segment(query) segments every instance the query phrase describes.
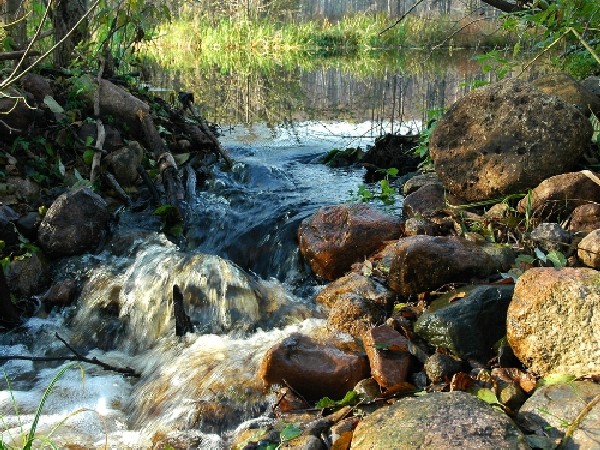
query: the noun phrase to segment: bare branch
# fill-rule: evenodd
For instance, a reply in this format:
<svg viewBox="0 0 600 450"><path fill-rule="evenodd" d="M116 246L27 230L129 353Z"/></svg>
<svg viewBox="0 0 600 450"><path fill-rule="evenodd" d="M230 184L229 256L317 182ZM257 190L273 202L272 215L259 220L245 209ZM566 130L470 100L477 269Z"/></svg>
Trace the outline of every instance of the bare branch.
<svg viewBox="0 0 600 450"><path fill-rule="evenodd" d="M23 57L25 55L26 51L27 50L21 50L17 51L9 51L0 53L0 61L3 61L16 60ZM36 51L32 51L28 53L28 56L39 56L40 52Z"/></svg>
<svg viewBox="0 0 600 450"><path fill-rule="evenodd" d="M392 24L390 25L382 31L377 34L380 36L394 27L401 23L418 5L424 1L425 0L417 0L415 4L398 19Z"/></svg>

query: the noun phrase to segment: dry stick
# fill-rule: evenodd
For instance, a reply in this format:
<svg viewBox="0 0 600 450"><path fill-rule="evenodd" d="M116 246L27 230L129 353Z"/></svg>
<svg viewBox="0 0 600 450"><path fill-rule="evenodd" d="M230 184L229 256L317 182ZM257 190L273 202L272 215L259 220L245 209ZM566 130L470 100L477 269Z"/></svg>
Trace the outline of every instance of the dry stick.
<svg viewBox="0 0 600 450"><path fill-rule="evenodd" d="M131 199L129 196L120 185L113 174L109 172L104 174L104 178L108 183L115 191L120 198L128 205L131 205Z"/></svg>
<svg viewBox="0 0 600 450"><path fill-rule="evenodd" d="M418 5L424 1L425 0L417 0L417 1L413 6L391 25L390 25L382 31L377 34L380 36L391 29L396 26L404 20Z"/></svg>
<svg viewBox="0 0 600 450"><path fill-rule="evenodd" d="M430 49L435 50L439 48L459 33L466 28L477 22L484 20L490 20L490 18L484 17L480 18L474 19L470 22L456 30L444 39L443 41L436 45Z"/></svg>
<svg viewBox="0 0 600 450"><path fill-rule="evenodd" d="M93 112L96 118L97 134L94 157L93 158L90 176L90 181L93 183L100 170L100 165L106 134L103 124L100 118L100 95L102 74L105 66L105 58L100 56L100 65L97 77L98 89L94 91Z"/></svg>
<svg viewBox="0 0 600 450"><path fill-rule="evenodd" d="M229 154L226 149L223 148L218 140L210 130L205 121L201 116L198 116L199 120L199 124L202 131L206 134L216 147L218 152L223 158L226 162L229 168L233 168L234 161Z"/></svg>
<svg viewBox="0 0 600 450"><path fill-rule="evenodd" d="M87 358L76 351L63 339L56 333L56 336L69 350L73 352L74 356L54 357L31 356L23 355L6 355L0 356L0 361L21 360L36 362L65 361L73 361L89 363L99 366L106 370L108 370L128 376L131 376L139 379L142 375L129 367L116 367L101 361L96 358Z"/></svg>
<svg viewBox="0 0 600 450"><path fill-rule="evenodd" d="M575 419L569 426L562 440L559 448L566 448L567 442L571 438L575 431L588 413L600 402L600 394L593 398L590 402L586 404Z"/></svg>
<svg viewBox="0 0 600 450"><path fill-rule="evenodd" d="M154 201L155 205L160 204L160 195L155 186L153 182L150 178L148 174L141 165L136 168L139 175L140 175L143 181L149 189Z"/></svg>

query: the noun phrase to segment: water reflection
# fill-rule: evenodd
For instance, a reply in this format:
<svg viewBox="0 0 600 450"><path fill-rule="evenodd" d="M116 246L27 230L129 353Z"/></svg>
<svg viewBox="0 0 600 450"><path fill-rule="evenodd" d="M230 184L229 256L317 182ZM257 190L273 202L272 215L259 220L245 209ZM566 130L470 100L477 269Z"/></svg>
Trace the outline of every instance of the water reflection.
<svg viewBox="0 0 600 450"><path fill-rule="evenodd" d="M371 121L374 128L386 121L391 124L425 119L428 110L447 107L467 92L474 81L493 81L491 74L483 75L479 64L471 60L473 52L439 53L407 51L392 53L373 53L360 58L346 57L319 58L313 55L296 55L284 61L269 60L269 64L258 61L214 61L208 64L197 54L174 54L169 61L156 59L149 84L178 91L192 91L203 114L210 120L222 125L263 122L272 127L310 120L358 122Z"/></svg>

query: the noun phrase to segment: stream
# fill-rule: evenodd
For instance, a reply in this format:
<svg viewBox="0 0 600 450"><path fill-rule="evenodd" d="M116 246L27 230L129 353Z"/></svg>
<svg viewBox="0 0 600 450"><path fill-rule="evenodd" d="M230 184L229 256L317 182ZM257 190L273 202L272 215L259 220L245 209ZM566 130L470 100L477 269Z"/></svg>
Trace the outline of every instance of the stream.
<svg viewBox="0 0 600 450"><path fill-rule="evenodd" d="M337 95L345 89L323 89L322 82L315 93L304 94L304 103L313 105L322 91L327 114L299 109L298 114L241 124L237 116L208 118L222 125L220 140L237 163L227 173L215 167L209 180L200 185L189 202L189 222L184 239L176 245L160 231L160 220L151 212L122 211L102 252L67 258L55 263L55 280L74 278L82 291L75 305L47 313L42 309L21 327L0 335L0 355L63 356L71 354L57 334L80 353L115 366L133 368L141 378L126 377L89 364L11 361L4 364L5 381L0 388L0 411L3 441L16 446L27 437L39 407L43 406L36 429L39 439L33 447L42 448L52 442L62 448L151 448L155 441L174 431L195 430L201 448L226 448L232 432L242 423L268 414L277 397L272 389L265 389L255 375L266 351L294 331L318 338L327 336L323 311L313 301L320 286L299 256L296 235L299 223L321 206L357 200L357 187L362 183L363 169L331 169L315 161L333 148L371 145L380 133L393 130L407 133L419 128L424 112L409 114L409 110L419 110L414 103L428 103L409 96L431 91L416 82L422 77L414 75L400 100L407 105L401 114L359 102L363 112L347 121L325 119L335 107L328 93L348 107L348 96ZM174 285L179 285L195 331L179 338L175 334L172 294ZM466 75L443 80L443 92L462 93ZM366 88L351 75L336 71L336 83L344 79L357 90L355 97ZM383 96L396 93L398 74L385 77ZM389 211L398 215L402 203L400 198ZM339 335L337 340L349 340L349 336ZM299 79L316 79L300 74ZM44 394L52 384L52 393Z"/></svg>

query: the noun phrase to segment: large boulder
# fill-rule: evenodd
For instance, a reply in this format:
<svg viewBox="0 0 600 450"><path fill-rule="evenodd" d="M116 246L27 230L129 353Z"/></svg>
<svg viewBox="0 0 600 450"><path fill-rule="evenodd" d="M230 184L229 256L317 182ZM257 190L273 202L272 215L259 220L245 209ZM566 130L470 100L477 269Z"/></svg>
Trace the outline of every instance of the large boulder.
<svg viewBox="0 0 600 450"><path fill-rule="evenodd" d="M264 357L258 376L267 385L278 384L291 386L294 390L307 399L316 400L326 396L333 398L343 398L347 392L352 390L355 384L362 379L370 377L367 359L362 355L346 353L331 345L320 344L306 336L296 333L286 338L280 343L271 348Z"/></svg>
<svg viewBox="0 0 600 450"><path fill-rule="evenodd" d="M422 159L414 154L414 147L418 145L419 135L405 135L387 134L376 139L375 146L369 149L362 160L368 170L365 176L365 181L370 182L382 179L385 175L385 169L393 168L398 169L400 175L416 171Z"/></svg>
<svg viewBox="0 0 600 450"><path fill-rule="evenodd" d="M584 114L588 117L593 113L596 115L600 115L600 98L592 92L589 91L586 87L569 75L565 73L552 73L539 78L533 81L534 85L546 94L558 97L567 102L575 106Z"/></svg>
<svg viewBox="0 0 600 450"><path fill-rule="evenodd" d="M531 194L522 199L518 205L519 211L523 213L529 209L530 213L541 219L548 220L559 219L564 221L577 207L600 201L600 179L597 174L588 170L577 172L570 172L549 177L532 189Z"/></svg>
<svg viewBox="0 0 600 450"><path fill-rule="evenodd" d="M393 249L394 254L389 271L388 284L394 291L404 296L409 296L425 291L434 289L451 282L467 282L474 278L485 277L502 270L502 258L491 256L479 246L457 236L433 236L420 235L402 238Z"/></svg>
<svg viewBox="0 0 600 450"><path fill-rule="evenodd" d="M477 201L522 192L536 185L546 178L571 170L589 145L593 130L589 120L572 105L556 97L547 95L526 81L509 79L473 91L455 103L439 122L431 137L430 150L438 175L450 192L469 201Z"/></svg>
<svg viewBox="0 0 600 450"><path fill-rule="evenodd" d="M451 292L434 301L426 312L419 317L414 327L415 332L432 345L446 348L456 355L466 359L474 359L485 363L492 356L494 344L506 334L506 318L507 310L513 294L513 285L480 285Z"/></svg>
<svg viewBox="0 0 600 450"><path fill-rule="evenodd" d="M351 446L353 450L425 448L430 449L456 448L509 449L529 449L523 435L516 426L506 415L468 393L457 391L448 393L433 393L420 397L404 398L365 417L358 425L354 433Z"/></svg>
<svg viewBox="0 0 600 450"><path fill-rule="evenodd" d="M542 375L549 373L568 373L576 375L595 374L600 373L600 272L589 268L533 268L525 272L517 281L512 301L509 306L507 316L507 339L515 354L523 363L535 373Z"/></svg>
<svg viewBox="0 0 600 450"><path fill-rule="evenodd" d="M372 206L361 204L354 205L338 205L322 207L311 217L304 220L299 227L298 234L300 250L303 256L317 275L326 279L333 280L345 274L356 261L363 260L376 251L387 241L397 239L401 233L401 221L397 218L383 213Z"/></svg>
<svg viewBox="0 0 600 450"><path fill-rule="evenodd" d="M108 226L110 215L105 201L98 195L87 188L79 188L58 197L48 210L39 228L38 234L41 247L49 254L55 256L62 256L80 254L94 249L99 243Z"/></svg>

